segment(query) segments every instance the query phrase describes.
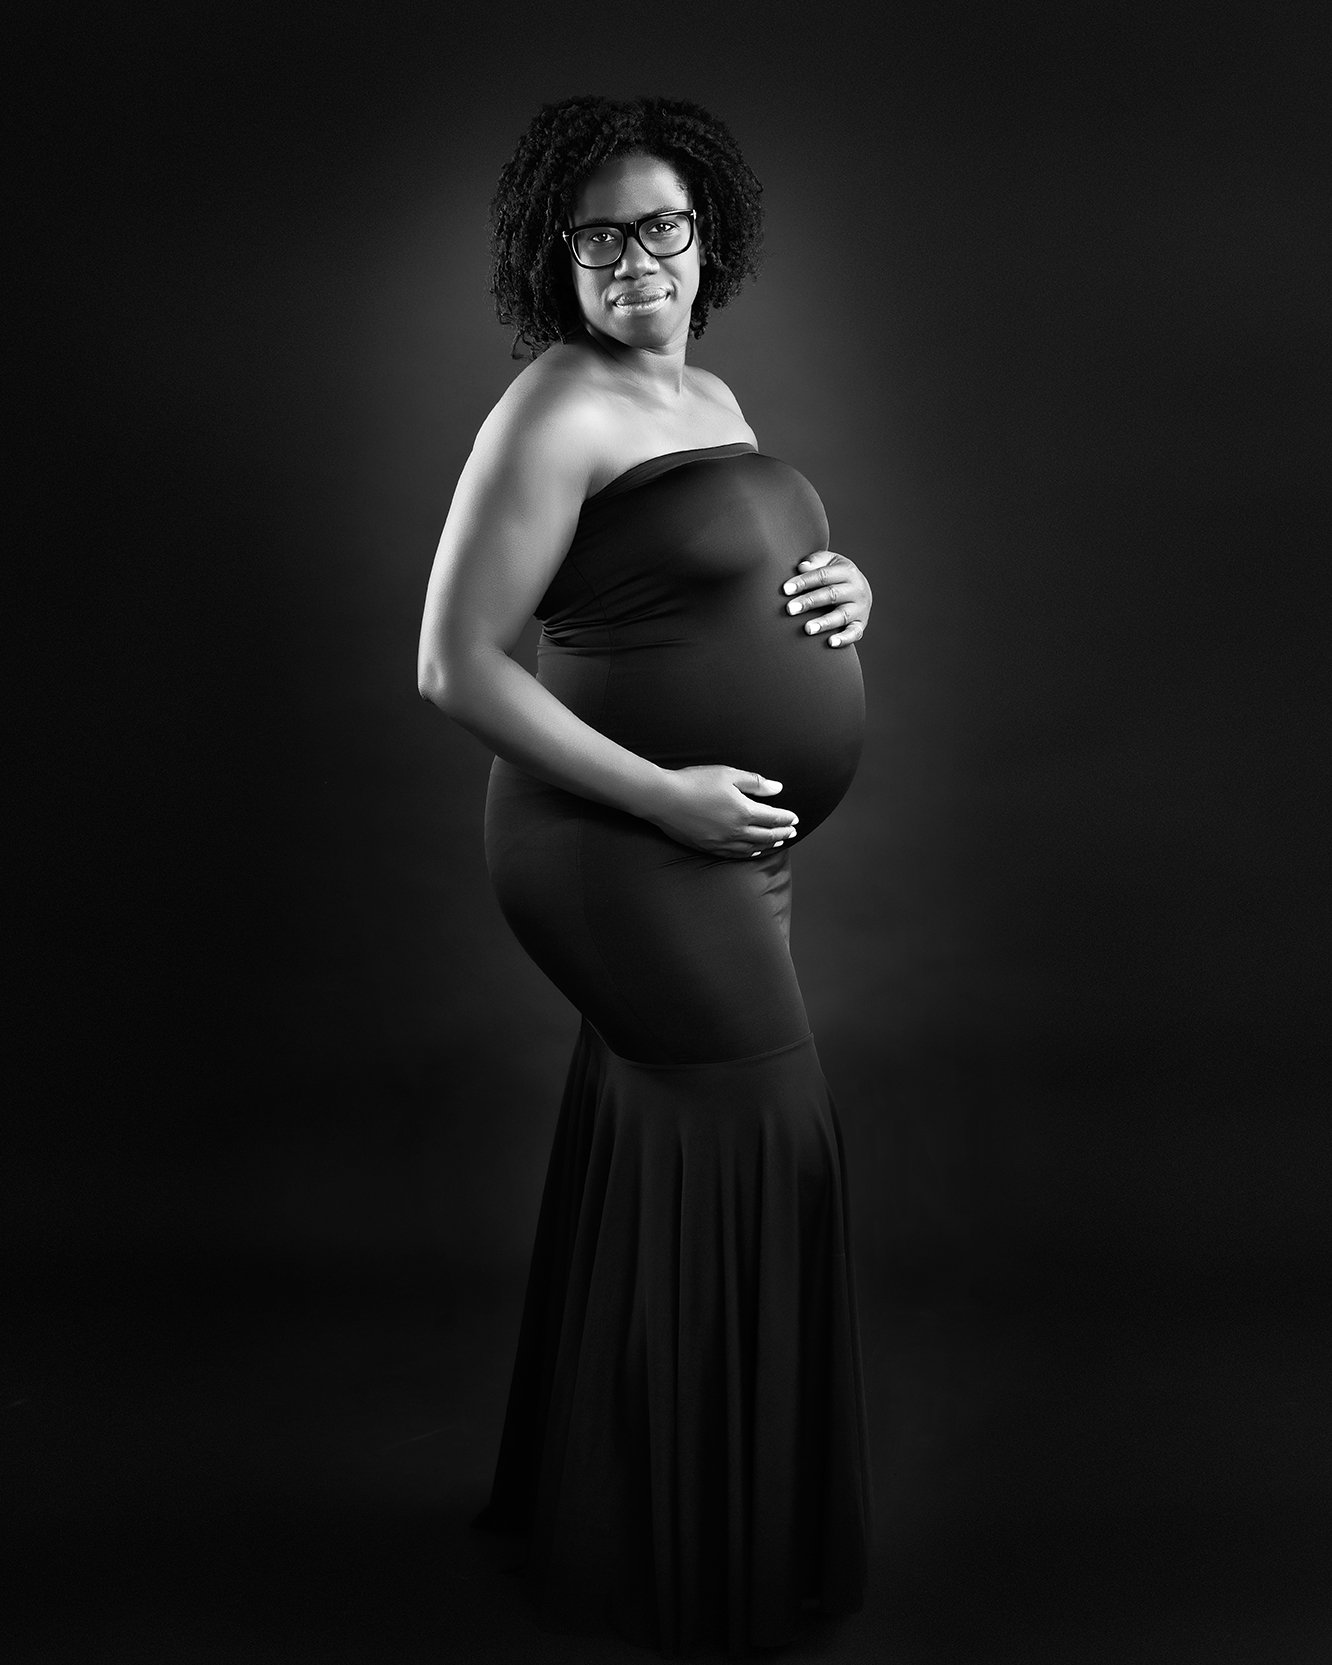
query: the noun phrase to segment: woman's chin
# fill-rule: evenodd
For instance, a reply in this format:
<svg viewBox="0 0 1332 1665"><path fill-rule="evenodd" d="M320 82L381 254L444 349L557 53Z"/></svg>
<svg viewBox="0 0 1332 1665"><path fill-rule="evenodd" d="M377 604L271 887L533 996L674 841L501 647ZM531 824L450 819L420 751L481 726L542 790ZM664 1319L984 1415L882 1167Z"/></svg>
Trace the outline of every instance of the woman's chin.
<svg viewBox="0 0 1332 1665"><path fill-rule="evenodd" d="M687 333L688 315L681 316L678 304L671 297L655 305L609 306L600 324L601 332L627 345L666 344Z"/></svg>

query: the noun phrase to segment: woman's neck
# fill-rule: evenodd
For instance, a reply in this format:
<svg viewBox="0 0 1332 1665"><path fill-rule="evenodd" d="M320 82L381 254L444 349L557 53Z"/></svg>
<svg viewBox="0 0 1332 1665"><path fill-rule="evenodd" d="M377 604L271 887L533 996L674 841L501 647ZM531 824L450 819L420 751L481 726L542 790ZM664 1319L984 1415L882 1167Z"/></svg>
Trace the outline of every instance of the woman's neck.
<svg viewBox="0 0 1332 1665"><path fill-rule="evenodd" d="M633 381L645 395L662 402L678 399L685 392L686 356L686 337L655 347L632 348L590 325L584 324L584 331L587 338L600 355Z"/></svg>

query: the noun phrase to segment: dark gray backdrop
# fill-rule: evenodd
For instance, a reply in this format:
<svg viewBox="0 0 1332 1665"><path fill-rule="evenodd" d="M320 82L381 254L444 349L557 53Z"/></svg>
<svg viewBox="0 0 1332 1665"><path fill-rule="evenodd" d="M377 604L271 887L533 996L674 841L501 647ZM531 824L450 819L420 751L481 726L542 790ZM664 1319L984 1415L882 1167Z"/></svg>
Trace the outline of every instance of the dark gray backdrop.
<svg viewBox="0 0 1332 1665"><path fill-rule="evenodd" d="M479 827L487 757L414 694L415 631L434 543L474 430L516 369L485 293L485 209L497 171L537 103L583 90L687 96L725 116L766 188L769 257L760 281L715 318L696 356L731 382L762 444L816 482L834 532L877 590L864 662L872 716L864 772L838 818L797 854L796 955L849 1139L866 1301L1029 1311L1047 1338L1069 1314L1150 1310L1165 1324L1288 1313L1301 1334L1324 1278L1323 1111L1308 1089L1322 1042L1303 748L1325 671L1296 573L1315 550L1316 359L1327 340L1326 298L1302 261L1323 204L1313 71L1301 45L1226 7L1143 19L1109 8L886 12L694 3L628 13L400 7L322 17L221 6L136 26L105 15L57 26L51 87L22 131L20 156L50 172L33 224L49 266L30 315L55 324L33 384L57 440L35 499L61 604L39 719L64 714L58 763L35 756L43 884L18 887L37 924L17 1021L53 1086L21 1128L10 1222L62 1321L66 1364L92 1314L132 1310L142 1322L259 1297L322 1265L448 1291L478 1290L512 1316L574 1018L508 938L485 883ZM1205 1514L1230 1436L1189 1458L1189 1401L1126 1379L1134 1411L1097 1461L1111 1473L1141 1437ZM1236 1364L1234 1410L1265 1430L1243 1505L1308 1497L1321 1482L1298 1437L1262 1409L1266 1365ZM1064 1438L1084 1447L1102 1354L1093 1346ZM1052 1476L1069 1456L1029 1445L1013 1461Z"/></svg>

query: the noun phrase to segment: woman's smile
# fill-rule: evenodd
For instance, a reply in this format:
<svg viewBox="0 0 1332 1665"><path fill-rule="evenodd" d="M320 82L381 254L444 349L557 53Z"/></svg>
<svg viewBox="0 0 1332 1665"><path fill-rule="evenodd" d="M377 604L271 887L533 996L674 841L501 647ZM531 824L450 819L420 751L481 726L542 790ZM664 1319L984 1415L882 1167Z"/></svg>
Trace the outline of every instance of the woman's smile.
<svg viewBox="0 0 1332 1665"><path fill-rule="evenodd" d="M623 292L613 299L612 305L623 312L642 313L656 311L669 300L669 290L659 285L653 285L637 289Z"/></svg>

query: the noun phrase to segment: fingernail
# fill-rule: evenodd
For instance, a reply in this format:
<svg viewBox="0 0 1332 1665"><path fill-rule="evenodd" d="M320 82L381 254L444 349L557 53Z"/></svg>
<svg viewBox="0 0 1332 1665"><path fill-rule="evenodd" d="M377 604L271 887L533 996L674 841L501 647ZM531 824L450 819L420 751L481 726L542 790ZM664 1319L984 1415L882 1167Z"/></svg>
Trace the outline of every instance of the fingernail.
<svg viewBox="0 0 1332 1665"><path fill-rule="evenodd" d="M783 590L785 594L791 595L797 593L797 584L795 580L789 580L783 586Z"/></svg>
<svg viewBox="0 0 1332 1665"><path fill-rule="evenodd" d="M807 634L815 634L818 630L818 626L817 621L811 620L805 624L804 629Z"/></svg>
<svg viewBox="0 0 1332 1665"><path fill-rule="evenodd" d="M829 638L830 645L834 647L841 645L843 638L835 635Z"/></svg>
<svg viewBox="0 0 1332 1665"><path fill-rule="evenodd" d="M789 615L797 615L802 609L803 603L799 600L787 602L787 610Z"/></svg>

